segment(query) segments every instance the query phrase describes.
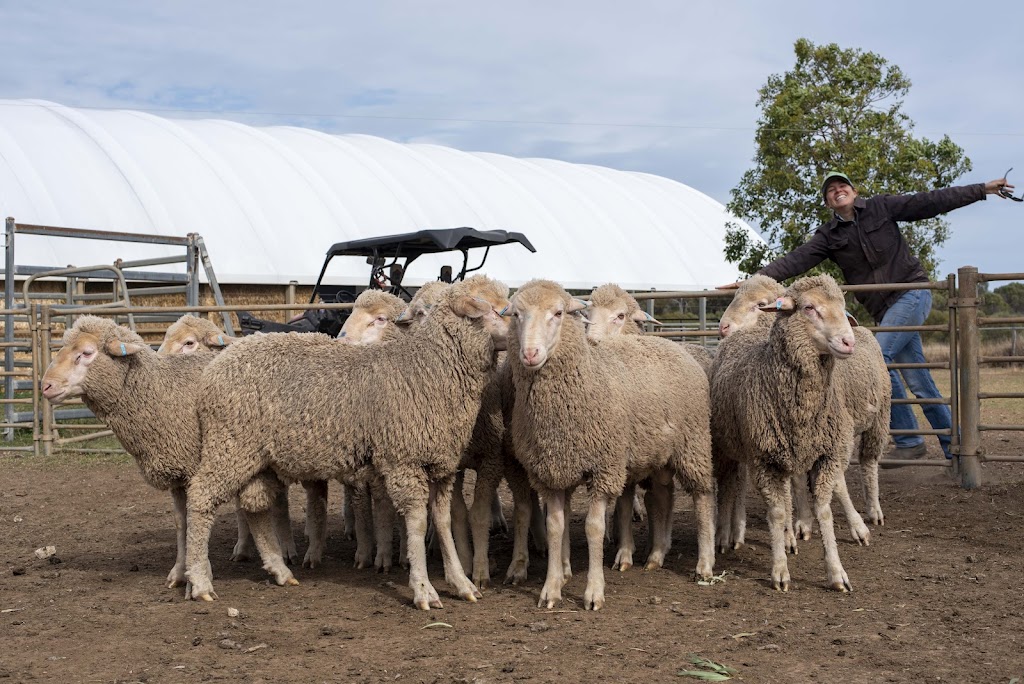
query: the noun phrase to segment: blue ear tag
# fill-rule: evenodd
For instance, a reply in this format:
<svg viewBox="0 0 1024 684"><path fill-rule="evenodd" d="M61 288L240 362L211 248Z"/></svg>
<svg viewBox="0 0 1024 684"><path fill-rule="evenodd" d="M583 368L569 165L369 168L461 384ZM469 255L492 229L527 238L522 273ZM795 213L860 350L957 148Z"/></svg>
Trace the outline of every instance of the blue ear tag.
<svg viewBox="0 0 1024 684"><path fill-rule="evenodd" d="M127 351L125 343L120 343L121 355L122 356L127 356Z"/></svg>
<svg viewBox="0 0 1024 684"><path fill-rule="evenodd" d="M501 317L504 317L507 313L510 306L510 304L508 304L497 314Z"/></svg>
<svg viewBox="0 0 1024 684"><path fill-rule="evenodd" d="M226 346L223 337L220 335L218 335L218 344L221 346Z"/></svg>
<svg viewBox="0 0 1024 684"><path fill-rule="evenodd" d="M780 298L781 299L777 299L775 303L776 307L777 310L781 310L783 305L782 299Z"/></svg>

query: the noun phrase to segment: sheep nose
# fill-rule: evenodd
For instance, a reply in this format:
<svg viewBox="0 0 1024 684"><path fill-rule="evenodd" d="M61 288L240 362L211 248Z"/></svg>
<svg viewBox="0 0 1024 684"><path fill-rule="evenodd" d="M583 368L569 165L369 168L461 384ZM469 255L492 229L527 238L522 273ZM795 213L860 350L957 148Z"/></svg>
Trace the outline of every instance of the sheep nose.
<svg viewBox="0 0 1024 684"><path fill-rule="evenodd" d="M727 337L730 326L730 324L726 322L720 322L719 327L719 337L722 338Z"/></svg>
<svg viewBox="0 0 1024 684"><path fill-rule="evenodd" d="M527 365L535 365L537 360L539 356L539 349L535 348L524 348L522 352L523 358Z"/></svg>
<svg viewBox="0 0 1024 684"><path fill-rule="evenodd" d="M54 393L53 391L54 387L52 382L45 382L41 381L41 391L44 397L48 398Z"/></svg>
<svg viewBox="0 0 1024 684"><path fill-rule="evenodd" d="M851 353L853 352L856 344L855 338L851 335L843 335L840 340L843 350Z"/></svg>

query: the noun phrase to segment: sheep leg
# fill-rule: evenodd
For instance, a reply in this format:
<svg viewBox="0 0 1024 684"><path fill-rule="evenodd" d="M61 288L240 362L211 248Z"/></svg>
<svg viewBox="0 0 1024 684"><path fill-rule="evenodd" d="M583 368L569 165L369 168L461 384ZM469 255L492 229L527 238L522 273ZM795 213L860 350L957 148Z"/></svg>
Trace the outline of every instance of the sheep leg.
<svg viewBox="0 0 1024 684"><path fill-rule="evenodd" d="M473 546L472 581L482 590L490 583L489 552L489 539L493 510L492 503L498 499L497 492L501 477L500 469L486 464L478 470L470 516Z"/></svg>
<svg viewBox="0 0 1024 684"><path fill-rule="evenodd" d="M450 512L452 531L459 561L464 569L472 569L472 560L473 556L470 544L469 514L464 495L464 470L460 470L455 477L451 498L451 508ZM437 540L435 520L435 531L434 540Z"/></svg>
<svg viewBox="0 0 1024 684"><path fill-rule="evenodd" d="M794 475L791 480L792 495L796 518L794 522L794 534L798 540L810 540L812 536L812 526L813 516L808 495L806 477Z"/></svg>
<svg viewBox="0 0 1024 684"><path fill-rule="evenodd" d="M762 472L758 473L758 486L767 506L767 516L772 554L772 565L771 576L773 588L785 592L790 588L790 576L788 568L785 529L787 515L786 510L791 503L787 495L788 479L782 476Z"/></svg>
<svg viewBox="0 0 1024 684"><path fill-rule="evenodd" d="M570 557L570 545L569 522L571 518L571 499L575 488L567 490L564 502L563 531L561 542L561 559L563 579L567 582L572 576Z"/></svg>
<svg viewBox="0 0 1024 684"><path fill-rule="evenodd" d="M306 509L306 533L308 537L309 544L302 563L303 567L314 568L322 563L324 549L326 544L326 526L328 485L327 481L320 480L302 482L306 495L307 504Z"/></svg>
<svg viewBox="0 0 1024 684"><path fill-rule="evenodd" d="M186 572L186 598L208 601L216 600L217 596L213 589L211 568L209 560L209 540L217 507L225 502L234 494L239 492L261 469L262 465L254 459L249 464L249 468L232 469L223 467L222 462L229 463L229 459L211 448L204 448L200 468L189 485L187 501ZM218 443L218 436L211 432L206 435L206 444L210 445ZM247 459L238 459L243 462Z"/></svg>
<svg viewBox="0 0 1024 684"><path fill-rule="evenodd" d="M459 558L452 532L451 514L454 482L456 478L452 476L430 484L430 496L436 536L439 540L446 581L459 597L470 602L474 602L483 595L466 575Z"/></svg>
<svg viewBox="0 0 1024 684"><path fill-rule="evenodd" d="M784 506L784 522L783 524L785 544L787 552L793 555L798 555L797 539L794 531L792 511L793 511L793 486L792 477L785 479L783 484Z"/></svg>
<svg viewBox="0 0 1024 684"><path fill-rule="evenodd" d="M713 492L696 492L692 494L693 498L697 529L698 559L696 569L696 576L701 580L710 581L714 574L715 548L715 501Z"/></svg>
<svg viewBox="0 0 1024 684"><path fill-rule="evenodd" d="M351 540L355 538L356 534L356 530L355 513L353 507L353 500L355 496L355 487L350 484L344 484L343 515L344 524L343 537L346 540Z"/></svg>
<svg viewBox="0 0 1024 684"><path fill-rule="evenodd" d="M184 487L171 487L176 536L176 557L175 564L167 575L166 585L169 589L186 585L185 561L187 524L186 519L186 491ZM248 536L248 528L245 535Z"/></svg>
<svg viewBox="0 0 1024 684"><path fill-rule="evenodd" d="M839 472L836 479L834 494L839 500L847 520L852 538L860 545L866 546L870 545L870 532L852 501L848 489L844 472Z"/></svg>
<svg viewBox="0 0 1024 684"><path fill-rule="evenodd" d="M410 566L409 575L409 582L414 594L413 603L418 609L427 610L434 608L443 608L440 598L428 579L426 563L426 544L425 539L427 528L427 509L425 503L421 501L413 504L404 510L404 515L407 533Z"/></svg>
<svg viewBox="0 0 1024 684"><path fill-rule="evenodd" d="M561 557L563 545L563 536L567 537L565 527L567 494L565 489L548 493L545 499L546 509L546 526L548 553L547 572L546 579L541 591L538 607L552 609L561 601L561 588L565 581Z"/></svg>
<svg viewBox="0 0 1024 684"><path fill-rule="evenodd" d="M647 512L650 551L644 569L651 570L662 568L671 546L672 509L674 501L674 480L673 473L666 469L654 474L650 479L650 484L645 495L645 505Z"/></svg>
<svg viewBox="0 0 1024 684"><path fill-rule="evenodd" d="M392 566L392 556L395 515L395 509L390 499L384 491L378 491L378 487L372 487L373 523L376 546L376 556L374 560L374 567L378 572L389 573Z"/></svg>
<svg viewBox="0 0 1024 684"><path fill-rule="evenodd" d="M506 468L506 480L512 493L513 501L513 548L512 559L506 573L505 583L514 585L526 580L529 561L529 546L528 542L529 530L532 524L536 523L541 516L533 513L533 508L536 503L536 495L530 487L525 472Z"/></svg>
<svg viewBox="0 0 1024 684"><path fill-rule="evenodd" d="M263 563L263 567L274 579L279 586L299 584L285 563L280 542L279 530L275 530L277 523L274 512L267 511L245 512L253 538Z"/></svg>
<svg viewBox="0 0 1024 684"><path fill-rule="evenodd" d="M286 564L293 565L298 563L298 553L292 530L289 512L288 495L288 488L286 484L275 494L271 506L271 512L273 528L279 542Z"/></svg>
<svg viewBox="0 0 1024 684"><path fill-rule="evenodd" d="M718 485L718 498L717 505L718 515L715 542L720 553L740 548L743 543L743 536L745 529L745 505L741 504L745 496L745 481L746 465L726 458L717 458L714 463L715 475Z"/></svg>
<svg viewBox="0 0 1024 684"><path fill-rule="evenodd" d="M253 557L254 547L245 513L238 505L236 499L236 510L237 540L230 558L231 562L240 562L249 560Z"/></svg>
<svg viewBox="0 0 1024 684"><path fill-rule="evenodd" d="M635 542L632 528L633 506L633 499L635 492L635 484L628 484L617 498L614 508L614 527L617 531L618 546L616 556L612 567L622 572L629 570L633 565L633 555L635 551Z"/></svg>
<svg viewBox="0 0 1024 684"><path fill-rule="evenodd" d="M865 501L869 520L876 525L884 525L884 517L880 503L879 496L878 474L879 460L885 447L887 435L887 425L884 421L861 435L860 453L859 458L862 474Z"/></svg>
<svg viewBox="0 0 1024 684"><path fill-rule="evenodd" d="M844 592L852 591L852 585L839 559L831 508L831 500L839 479L843 476L841 464L846 462L841 459L831 459L823 463L827 457L821 457L811 471L810 482L814 508L818 523L824 549L828 580L831 587L837 591Z"/></svg>
<svg viewBox="0 0 1024 684"><path fill-rule="evenodd" d="M375 563L374 552L374 541L376 537L372 507L370 487L364 482L360 482L352 488L351 507L353 512L356 547L354 562L354 567L358 569L368 568Z"/></svg>
<svg viewBox="0 0 1024 684"><path fill-rule="evenodd" d="M605 584L603 567L605 523L609 497L595 493L591 500L585 523L585 527L588 545L589 561L587 583L584 595L584 606L586 610L600 610L605 604Z"/></svg>

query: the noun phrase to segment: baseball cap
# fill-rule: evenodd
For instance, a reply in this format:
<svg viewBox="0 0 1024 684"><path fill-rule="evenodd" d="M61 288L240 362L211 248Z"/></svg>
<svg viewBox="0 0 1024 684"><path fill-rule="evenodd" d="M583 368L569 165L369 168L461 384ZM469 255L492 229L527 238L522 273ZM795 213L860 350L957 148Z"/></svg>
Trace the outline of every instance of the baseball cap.
<svg viewBox="0 0 1024 684"><path fill-rule="evenodd" d="M836 170L831 170L826 175L821 186L822 195L824 196L829 182L834 179L840 179L847 183L851 188L855 188L855 186L846 174Z"/></svg>

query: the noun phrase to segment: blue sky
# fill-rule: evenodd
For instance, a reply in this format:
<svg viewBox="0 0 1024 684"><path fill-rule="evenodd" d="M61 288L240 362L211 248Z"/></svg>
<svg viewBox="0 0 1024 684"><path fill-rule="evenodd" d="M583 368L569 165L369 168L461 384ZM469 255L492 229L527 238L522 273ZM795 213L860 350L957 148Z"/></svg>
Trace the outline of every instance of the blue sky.
<svg viewBox="0 0 1024 684"><path fill-rule="evenodd" d="M659 174L686 183L724 203L753 158L757 90L769 77L793 67L793 43L799 38L874 51L902 69L913 84L904 106L919 136L937 139L946 133L965 150L975 168L959 182L983 182L1015 166L1009 180L1024 189L1024 28L1009 13L953 2L768 3L758 2L544 2L494 3L441 1L420 2L238 1L150 3L118 0L36 3L0 0L0 39L5 55L0 77L0 98L39 98L77 107L142 109L173 118L214 116L253 125L297 124L336 133L366 133L404 142L430 142L467 150L554 158ZM949 214L953 237L939 250L942 274L970 263L985 272L1024 272L1024 204L991 199Z"/></svg>

